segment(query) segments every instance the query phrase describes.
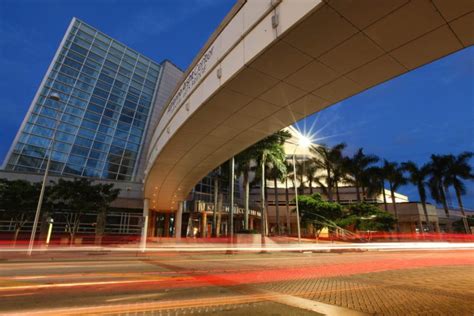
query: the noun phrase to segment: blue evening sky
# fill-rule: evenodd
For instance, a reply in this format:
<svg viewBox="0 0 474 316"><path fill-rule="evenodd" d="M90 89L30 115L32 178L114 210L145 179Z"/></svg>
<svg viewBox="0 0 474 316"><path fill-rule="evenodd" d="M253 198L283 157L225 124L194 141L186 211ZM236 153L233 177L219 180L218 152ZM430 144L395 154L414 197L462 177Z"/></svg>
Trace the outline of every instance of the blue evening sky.
<svg viewBox="0 0 474 316"><path fill-rule="evenodd" d="M232 6L235 0L158 0L154 1L110 0L75 0L71 1L49 0L0 0L0 162L6 154L43 76L72 17L77 17L156 61L168 59L184 70ZM301 130L305 124L308 128L316 121L314 130L320 130L317 137L330 137L323 141L330 145L342 142L348 143L348 155L359 147L364 147L365 151L393 161L412 160L420 164L428 160L431 153L459 153L466 150L474 151L474 48L471 47L364 92L307 118L299 123ZM470 182L464 204L474 210L474 184ZM399 190L414 200L418 199L415 188L406 186Z"/></svg>

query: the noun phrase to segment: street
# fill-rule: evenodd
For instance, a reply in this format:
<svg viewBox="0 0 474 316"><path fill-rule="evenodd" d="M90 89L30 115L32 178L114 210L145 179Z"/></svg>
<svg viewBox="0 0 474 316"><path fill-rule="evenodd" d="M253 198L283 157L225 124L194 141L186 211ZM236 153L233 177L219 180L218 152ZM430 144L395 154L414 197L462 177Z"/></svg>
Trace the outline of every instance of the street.
<svg viewBox="0 0 474 316"><path fill-rule="evenodd" d="M367 251L363 252L319 253L284 252L227 254L223 253L202 253L159 252L141 253L91 252L78 252L37 254L32 257L0 257L0 310L2 315L18 314L39 315L82 315L86 314L117 315L183 315L191 314L214 315L363 315L371 314L384 315L472 315L474 311L474 250Z"/></svg>

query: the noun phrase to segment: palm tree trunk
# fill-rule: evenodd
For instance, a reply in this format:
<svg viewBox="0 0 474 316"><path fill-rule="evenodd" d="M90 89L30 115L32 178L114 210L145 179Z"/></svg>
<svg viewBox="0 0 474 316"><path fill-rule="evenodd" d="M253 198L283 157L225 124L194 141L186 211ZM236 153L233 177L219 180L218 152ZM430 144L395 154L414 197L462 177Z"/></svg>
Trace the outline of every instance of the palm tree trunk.
<svg viewBox="0 0 474 316"><path fill-rule="evenodd" d="M289 195L288 182L288 178L286 178L285 181L285 187L286 205L286 214L287 228L287 232L289 236L291 233L291 223L290 219L289 200Z"/></svg>
<svg viewBox="0 0 474 316"><path fill-rule="evenodd" d="M395 199L395 195L393 187L391 183L390 184L390 188L392 201L395 217L397 222L396 224L397 232L400 233L400 226L399 221L398 212Z"/></svg>
<svg viewBox="0 0 474 316"><path fill-rule="evenodd" d="M333 184L332 181L330 169L328 167L327 172L327 186L328 200L331 202L333 202L332 189Z"/></svg>
<svg viewBox="0 0 474 316"><path fill-rule="evenodd" d="M245 203L244 224L244 229L247 230L249 229L249 199L250 189L249 176L248 172L245 172L244 175L244 185L245 191L244 193Z"/></svg>
<svg viewBox="0 0 474 316"><path fill-rule="evenodd" d="M339 188L337 180L335 181L336 197L337 203L340 203L340 195Z"/></svg>
<svg viewBox="0 0 474 316"><path fill-rule="evenodd" d="M277 235L280 235L280 221L279 204L278 189L277 184L277 180L275 176L274 181L274 189L275 203L276 221L276 229Z"/></svg>
<svg viewBox="0 0 474 316"><path fill-rule="evenodd" d="M455 188L456 195L461 212L463 217L462 219L464 227L466 234L470 234L471 233L469 225L467 219L464 209L462 200L461 195L461 191L456 185Z"/></svg>
<svg viewBox="0 0 474 316"><path fill-rule="evenodd" d="M309 180L309 188L311 196L313 193L313 184L312 186L313 182L312 180Z"/></svg>
<svg viewBox="0 0 474 316"><path fill-rule="evenodd" d="M384 181L383 183L382 181L381 185L381 189L383 197L384 209L387 213L388 212L388 208L386 196L385 191Z"/></svg>
<svg viewBox="0 0 474 316"><path fill-rule="evenodd" d="M422 206L425 217L425 220L427 224L430 231L431 232L435 231L434 230L429 219L429 216L427 211L426 202L425 200L422 200Z"/></svg>
<svg viewBox="0 0 474 316"><path fill-rule="evenodd" d="M357 180L355 183L356 191L357 201L359 202L361 201L360 196L360 190Z"/></svg>

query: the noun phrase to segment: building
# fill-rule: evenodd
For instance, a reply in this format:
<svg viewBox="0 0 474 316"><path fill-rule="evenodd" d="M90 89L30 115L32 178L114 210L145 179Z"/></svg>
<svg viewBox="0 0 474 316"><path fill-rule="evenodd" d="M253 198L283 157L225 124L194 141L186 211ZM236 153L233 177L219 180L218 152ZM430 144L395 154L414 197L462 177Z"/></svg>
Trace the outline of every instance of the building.
<svg viewBox="0 0 474 316"><path fill-rule="evenodd" d="M151 138L164 106L182 75L182 71L169 61L158 63L110 37L80 20L73 18L33 99L29 109L5 159L0 174L0 178L15 179L24 179L34 182L40 182L46 166L50 145L55 139L51 155L50 180L54 180L58 177L86 177L98 181L112 183L121 190L120 197L112 204L118 211L109 215L116 218L117 228L110 231L135 234L140 231L139 220L143 206L143 174L145 159ZM49 98L53 93L59 95L59 101ZM87 231L88 227L84 226L81 231Z"/></svg>

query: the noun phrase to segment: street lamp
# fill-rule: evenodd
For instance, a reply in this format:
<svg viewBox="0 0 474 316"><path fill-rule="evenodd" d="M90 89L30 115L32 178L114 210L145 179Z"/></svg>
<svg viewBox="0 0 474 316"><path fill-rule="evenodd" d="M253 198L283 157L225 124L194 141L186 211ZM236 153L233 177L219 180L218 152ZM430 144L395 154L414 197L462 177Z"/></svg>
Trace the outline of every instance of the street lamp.
<svg viewBox="0 0 474 316"><path fill-rule="evenodd" d="M298 143L296 144L292 144L296 145L293 154L293 171L294 181L295 197L296 205L297 227L298 241L299 245L301 242L301 238L300 217L299 213L298 194L298 190L296 182L297 181L296 170L296 151L298 147L300 147L304 149L308 148L311 144L311 139L303 135L298 135Z"/></svg>
<svg viewBox="0 0 474 316"><path fill-rule="evenodd" d="M49 153L43 179L42 185L38 202L32 230L28 249L27 254L30 255L32 254L34 244L35 236L37 228L43 200L50 165L53 148L54 143L57 129L59 122L59 118L55 121L55 125L51 142L46 152L47 155L49 151ZM56 102L60 101L60 96L56 93L51 93L48 98Z"/></svg>

